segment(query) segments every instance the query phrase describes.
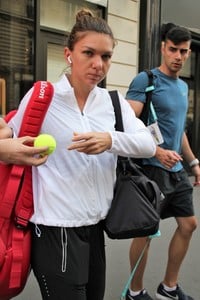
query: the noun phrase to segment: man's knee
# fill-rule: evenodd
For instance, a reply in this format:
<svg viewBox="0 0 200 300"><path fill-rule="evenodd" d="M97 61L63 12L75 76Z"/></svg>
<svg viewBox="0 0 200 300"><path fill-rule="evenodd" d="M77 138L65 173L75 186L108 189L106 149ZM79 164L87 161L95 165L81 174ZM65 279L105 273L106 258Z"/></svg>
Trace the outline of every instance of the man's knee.
<svg viewBox="0 0 200 300"><path fill-rule="evenodd" d="M198 221L197 223L197 218L194 216L190 217L180 218L178 218L178 223L180 232L184 235L188 236L192 235L192 234L195 230L197 227Z"/></svg>

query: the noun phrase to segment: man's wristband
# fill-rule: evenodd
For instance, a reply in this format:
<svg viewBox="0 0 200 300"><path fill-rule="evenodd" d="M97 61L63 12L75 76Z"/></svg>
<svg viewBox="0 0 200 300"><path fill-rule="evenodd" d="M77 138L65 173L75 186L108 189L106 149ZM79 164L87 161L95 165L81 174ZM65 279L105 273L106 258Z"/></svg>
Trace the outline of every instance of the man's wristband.
<svg viewBox="0 0 200 300"><path fill-rule="evenodd" d="M199 160L196 158L190 162L189 165L191 168L197 165L199 165Z"/></svg>

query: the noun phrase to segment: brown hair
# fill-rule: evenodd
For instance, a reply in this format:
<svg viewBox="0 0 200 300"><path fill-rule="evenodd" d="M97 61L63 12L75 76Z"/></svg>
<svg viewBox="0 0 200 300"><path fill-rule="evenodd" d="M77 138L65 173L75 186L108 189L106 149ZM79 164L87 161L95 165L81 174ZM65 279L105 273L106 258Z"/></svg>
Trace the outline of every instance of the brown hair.
<svg viewBox="0 0 200 300"><path fill-rule="evenodd" d="M76 18L76 22L71 31L68 38L67 43L68 48L72 51L77 41L82 37L84 33L88 31L92 31L109 35L113 41L113 48L115 45L115 40L111 29L105 20L99 17L94 16L90 10L84 9L82 9L77 13Z"/></svg>
<svg viewBox="0 0 200 300"><path fill-rule="evenodd" d="M176 25L172 23L166 23L168 24L163 24L161 28L161 40L164 41L170 40L171 41L176 45L177 45L183 42L190 41L191 41L191 32L186 28L179 26Z"/></svg>

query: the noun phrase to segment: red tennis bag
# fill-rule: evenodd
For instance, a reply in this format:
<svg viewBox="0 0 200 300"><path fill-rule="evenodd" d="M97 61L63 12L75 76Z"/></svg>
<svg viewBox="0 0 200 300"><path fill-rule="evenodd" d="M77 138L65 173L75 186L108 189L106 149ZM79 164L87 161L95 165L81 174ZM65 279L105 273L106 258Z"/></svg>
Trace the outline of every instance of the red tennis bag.
<svg viewBox="0 0 200 300"><path fill-rule="evenodd" d="M12 298L19 294L23 289L25 285L30 272L31 235L31 232L29 226L29 220L33 213L32 177L32 170L30 166L12 165L7 165L0 162L0 300L7 300ZM39 81L34 84L34 88L25 112L23 118L18 136L36 136L38 135L47 110L50 104L53 94L53 87L50 82L43 81ZM12 117L16 111L12 111L4 118L8 122Z"/></svg>

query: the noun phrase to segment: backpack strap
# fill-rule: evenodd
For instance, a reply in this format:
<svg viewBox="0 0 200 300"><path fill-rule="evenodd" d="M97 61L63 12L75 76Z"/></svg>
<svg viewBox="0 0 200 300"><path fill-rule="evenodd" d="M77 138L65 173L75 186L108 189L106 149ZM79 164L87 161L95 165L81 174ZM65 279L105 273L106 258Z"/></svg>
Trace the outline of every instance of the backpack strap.
<svg viewBox="0 0 200 300"><path fill-rule="evenodd" d="M22 227L26 226L33 212L32 185L32 170L30 166L12 165L2 165L0 166L6 170L2 170L1 175L5 174L1 181L2 196L0 195L2 198L0 202L0 217L6 218L10 218L14 205L16 204L15 213L16 211L16 221L19 227L22 226ZM49 83L45 81L37 81L34 86L33 92L30 99L24 114L19 133L19 136L29 135L30 136L37 136L39 132L47 110L51 101L53 93L53 86ZM24 184L21 186L22 179ZM15 202L17 196L17 204ZM18 195L19 190L20 190L20 194ZM1 227L1 221L0 224Z"/></svg>
<svg viewBox="0 0 200 300"><path fill-rule="evenodd" d="M47 111L52 99L53 93L54 91L53 86L50 82L44 81L37 81L34 85L34 89L31 97L26 108L25 114L24 114L20 130L18 136L23 136L27 135L32 136L36 136L39 134L40 130L42 124Z"/></svg>
<svg viewBox="0 0 200 300"><path fill-rule="evenodd" d="M29 220L33 213L32 177L32 169L30 166L8 165L0 165L1 176L0 185L1 190L0 195L0 230L4 224L5 221L13 216L16 226L13 230L12 237L12 243L13 253L10 277L9 288L19 287L23 270L23 257L25 249L23 247L23 243L25 236L25 232L24 230L27 226ZM53 94L53 87L50 82L40 81L35 83L32 95L25 111L18 136L23 136L27 135L32 136L37 136L39 132L46 113L51 101Z"/></svg>
<svg viewBox="0 0 200 300"><path fill-rule="evenodd" d="M52 99L54 90L53 85L49 82L43 81L39 81L34 84L34 89L25 111L19 133L19 136L24 136L28 135L33 137L38 135L40 131L43 121ZM21 227L27 226L29 220L33 212L33 207L32 184L32 168L26 165L24 170L25 174L22 187L21 186L20 192L16 206L15 211L16 216L15 220L18 227L23 226Z"/></svg>
<svg viewBox="0 0 200 300"><path fill-rule="evenodd" d="M153 79L153 74L151 70L144 70L146 73L148 77L148 85L146 89L145 90L146 97L146 101L144 105L143 109L139 118L143 121L145 125L148 125L149 114L150 110L150 105L152 98L152 91L154 90Z"/></svg>

